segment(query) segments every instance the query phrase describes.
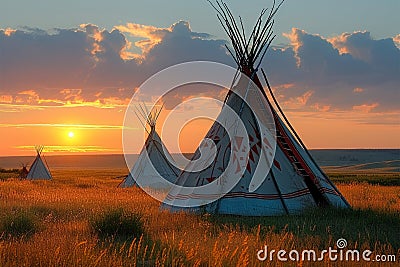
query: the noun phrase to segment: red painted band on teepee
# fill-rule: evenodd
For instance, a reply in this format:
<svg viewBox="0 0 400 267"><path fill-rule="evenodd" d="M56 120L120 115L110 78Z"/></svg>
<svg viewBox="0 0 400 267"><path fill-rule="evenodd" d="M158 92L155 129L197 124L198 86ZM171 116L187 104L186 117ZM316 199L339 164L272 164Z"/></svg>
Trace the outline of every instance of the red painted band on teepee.
<svg viewBox="0 0 400 267"><path fill-rule="evenodd" d="M233 198L237 197L252 198L268 200L273 200L278 199L281 197L285 199L289 199L303 196L311 194L308 188L303 189L288 193L279 195L280 194L264 194L244 192L230 192L224 195L223 198ZM183 200L192 199L213 199L221 195L217 194L197 194L193 193L191 194L182 194L172 195L168 194L166 199L171 201L175 199ZM328 188L325 187L321 188L321 192L337 196L338 194L337 192Z"/></svg>
<svg viewBox="0 0 400 267"><path fill-rule="evenodd" d="M277 116L276 112L272 112L272 113L274 117L275 126L276 126L278 131L282 134L283 138L284 138L294 154L299 161L301 165L309 176L314 184L319 188L322 188L318 179L300 154L290 138L286 132L283 128L278 117ZM253 82L257 85L260 90L264 90L259 79L257 75L255 74L253 78ZM290 158L286 150L285 150L280 142L277 142L279 146L286 156L287 156L289 160Z"/></svg>

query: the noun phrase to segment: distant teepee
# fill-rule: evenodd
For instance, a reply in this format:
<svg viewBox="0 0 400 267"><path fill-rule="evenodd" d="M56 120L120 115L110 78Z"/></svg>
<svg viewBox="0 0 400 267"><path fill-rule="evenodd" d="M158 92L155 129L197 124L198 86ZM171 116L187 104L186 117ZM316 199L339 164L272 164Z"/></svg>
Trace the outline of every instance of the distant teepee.
<svg viewBox="0 0 400 267"><path fill-rule="evenodd" d="M29 164L25 164L21 162L22 169L20 170L19 174L19 178L22 179L26 179L29 172L27 168L27 165Z"/></svg>
<svg viewBox="0 0 400 267"><path fill-rule="evenodd" d="M217 6L212 5L218 13L218 18L230 38L234 52L228 49L238 66L238 82L228 93L218 121L226 121L226 128L236 135L231 139L225 129L215 121L205 137L214 142L215 150L208 149L209 143L203 142L193 157L215 158L211 163L198 161L188 164L175 183L183 187L174 187L165 198L161 207L175 211L184 210L190 211L253 216L265 216L297 213L311 207L337 207L346 208L350 206L343 196L315 162L305 146L286 118L270 90L272 101L267 95L257 75L259 65L274 38L272 28L274 22L273 18L280 5L272 7L269 14L263 9L250 35L246 36L241 19L237 22L226 4L217 0ZM233 110L243 123L246 130L245 134L237 133L238 120L233 116L229 116L229 109ZM237 172L239 178L237 183L225 192L226 186ZM248 157L248 162L243 161L242 150ZM266 117L261 126L259 120L262 116ZM228 170L229 163L236 167ZM210 188L205 191L199 191L205 187ZM264 74L265 80L269 89L269 84ZM270 128L271 120L275 127ZM262 21L267 14L266 22ZM202 170L196 172L190 170Z"/></svg>
<svg viewBox="0 0 400 267"><path fill-rule="evenodd" d="M48 165L44 163L42 159L41 154L43 150L43 146L35 146L36 151L37 155L34 161L30 167L29 171L26 177L27 179L34 180L39 180L41 179L48 180L52 179L52 176L47 166Z"/></svg>
<svg viewBox="0 0 400 267"><path fill-rule="evenodd" d="M138 158L127 177L122 181L119 187L125 187L138 186L138 184L142 187L148 187L156 189L167 189L170 187L165 183L160 182L157 177L161 176L169 182L174 183L181 170L174 165L174 161L162 141L155 128L157 120L161 110L154 110L147 115L143 109L138 109L139 114L138 118L142 117L146 122L142 124L148 134L148 136L144 146ZM146 124L150 127L150 131L147 130L145 124Z"/></svg>

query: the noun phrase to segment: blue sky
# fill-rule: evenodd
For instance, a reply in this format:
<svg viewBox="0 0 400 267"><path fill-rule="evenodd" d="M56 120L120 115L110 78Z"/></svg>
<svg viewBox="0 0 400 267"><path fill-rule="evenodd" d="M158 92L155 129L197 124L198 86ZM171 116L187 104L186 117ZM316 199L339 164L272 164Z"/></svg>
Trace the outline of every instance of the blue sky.
<svg viewBox="0 0 400 267"><path fill-rule="evenodd" d="M197 32L206 32L220 38L226 38L219 25L214 12L206 1L194 1L172 0L168 1L158 0L141 1L123 0L110 1L106 0L89 1L73 0L66 1L52 0L23 1L18 0L2 0L0 11L0 28L16 28L24 26L37 27L42 29L61 28L73 28L83 23L92 23L106 29L111 30L114 26L131 22L159 27L168 27L179 20L189 21L193 30ZM276 17L277 22L275 28L278 43L288 41L280 34L290 31L293 27L328 37L345 32L352 32L358 30L369 30L374 38L391 37L399 33L400 18L399 14L400 6L400 0L384 0L380 1L372 0L287 0ZM242 16L249 28L254 22L254 17L262 7L269 7L272 2L271 0L254 0L252 1L227 1L234 13Z"/></svg>

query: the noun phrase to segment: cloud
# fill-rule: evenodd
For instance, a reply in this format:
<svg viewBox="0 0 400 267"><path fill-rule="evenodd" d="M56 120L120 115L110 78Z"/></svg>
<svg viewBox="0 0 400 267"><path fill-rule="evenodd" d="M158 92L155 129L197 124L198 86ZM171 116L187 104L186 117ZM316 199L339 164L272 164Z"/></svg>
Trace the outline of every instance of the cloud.
<svg viewBox="0 0 400 267"><path fill-rule="evenodd" d="M228 91L226 88L222 88L219 86L206 83L190 83L192 84L187 84L177 87L170 91L166 94L160 99L164 108L170 111L183 102L192 100L194 98L202 98L200 99L209 98L218 100L222 102L224 99ZM198 108L204 109L206 107L202 106ZM186 104L185 109L189 106ZM214 103L210 103L211 106Z"/></svg>
<svg viewBox="0 0 400 267"><path fill-rule="evenodd" d="M145 55L145 60L142 67L154 69L154 67L159 66L154 70L158 71L166 67L176 64L191 61L202 60L211 61L215 61L227 64L233 64L233 60L227 55L224 46L226 41L209 39L209 34L192 32L188 22L180 21L180 22L173 24L165 34L161 41L154 45Z"/></svg>
<svg viewBox="0 0 400 267"><path fill-rule="evenodd" d="M399 48L400 50L400 34L396 35L393 39L394 42L398 49Z"/></svg>
<svg viewBox="0 0 400 267"><path fill-rule="evenodd" d="M65 128L84 129L109 130L109 129L113 130L117 129L117 130L125 128L123 126L117 125L108 125L88 124L67 124L47 123L36 123L32 124L26 123L12 124L8 124L0 123L0 127L15 127L19 128L32 127L42 127L61 128Z"/></svg>
<svg viewBox="0 0 400 267"><path fill-rule="evenodd" d="M166 28L129 23L107 30L92 24L83 24L73 29L53 29L49 31L27 27L19 29L0 29L0 106L9 107L8 111L15 111L17 105L57 106L73 105L82 106L109 107L126 105L141 83L152 75L166 67L179 63L196 60L210 60L234 66L234 62L228 54L224 46L227 41L214 39L209 34L192 31L188 22L180 21ZM400 75L400 35L390 38L375 40L367 30L347 33L328 38L299 29L294 29L285 35L291 43L285 47L271 47L262 64L268 75L276 95L285 108L296 110L332 111L338 110L378 112L398 110ZM180 98L186 98L196 91L193 87L193 91L175 96L178 102ZM146 92L151 96L152 92Z"/></svg>
<svg viewBox="0 0 400 267"><path fill-rule="evenodd" d="M127 33L131 36L143 38L142 40L135 42L135 46L141 49L143 55L134 55L134 57L141 58L146 54L157 44L162 41L162 40L167 33L171 32L171 28L159 28L152 26L133 23L128 23L125 25L119 25L114 27L123 33Z"/></svg>
<svg viewBox="0 0 400 267"><path fill-rule="evenodd" d="M1 81L0 85L2 91L28 90L26 88L53 87L57 84L62 83L69 88L77 80L83 80L88 70L93 66L94 62L90 58L90 54L86 51L90 50L90 45L85 33L81 31L69 30L57 30L56 33L50 34L38 29L26 29L22 30L17 30L8 36L4 31L0 31L0 39L1 59L0 64L2 72L0 77Z"/></svg>
<svg viewBox="0 0 400 267"><path fill-rule="evenodd" d="M53 105L80 104L93 102L126 104L140 84L153 74L166 67L178 63L195 60L211 60L223 62L228 62L232 60L226 55L223 45L226 41L209 39L209 34L193 32L187 22L180 21L167 28L158 28L151 26L130 23L124 26L116 26L113 30L109 31L92 24L83 24L75 29L54 29L50 31L26 27L18 30L0 30L0 89L0 102L11 104L42 104ZM131 48L132 44L127 40L125 34L141 37L145 39L134 44L142 49L142 55L135 57L128 57L133 54Z"/></svg>
<svg viewBox="0 0 400 267"><path fill-rule="evenodd" d="M108 148L100 146L70 146L50 145L46 145L44 148L44 152L51 153L58 153L62 152L75 153L79 153L98 152L120 152L120 148ZM16 146L17 149L30 151L34 149L34 146Z"/></svg>
<svg viewBox="0 0 400 267"><path fill-rule="evenodd" d="M55 29L49 32L37 29L26 28L7 34L4 30L0 30L0 67L1 71L0 78L0 95L13 95L16 103L21 92L31 91L36 92L36 98L45 99L58 99L65 100L60 92L66 88L82 88L81 97L90 100L97 99L94 94L102 93L109 96L121 96L119 88L132 92L136 85L134 81L134 75L129 76L125 70L123 76L119 75L126 67L120 54L126 45L125 36L117 30L108 31L99 29L96 25L86 25L76 29ZM135 73L136 69L130 69Z"/></svg>
<svg viewBox="0 0 400 267"><path fill-rule="evenodd" d="M291 41L290 46L283 48L275 48L269 52L269 59L264 64L269 71L271 83L275 85L290 83L294 85L289 88L282 88L275 91L280 99L285 99L295 103L297 99L301 98L308 91L314 92L307 100L307 106L311 108L316 107L328 106L332 109L345 110L352 110L354 106L358 107L373 107L362 109L368 111L379 111L398 110L400 75L400 51L395 44L395 38L388 38L374 41L369 32L346 33L328 39L316 34L310 34L302 30L293 28L290 33L283 34Z"/></svg>
<svg viewBox="0 0 400 267"><path fill-rule="evenodd" d="M372 110L379 106L379 104L378 103L375 103L371 104L364 104L356 106L353 106L353 110L359 111L363 112L368 113Z"/></svg>
<svg viewBox="0 0 400 267"><path fill-rule="evenodd" d="M353 89L353 92L356 93L361 93L365 90L363 88L357 87Z"/></svg>
<svg viewBox="0 0 400 267"><path fill-rule="evenodd" d="M371 36L370 32L365 31L361 32L348 33L345 33L339 36L329 39L330 43L343 54L350 54L354 59L358 59L367 63L377 69L380 68L389 71L399 66L400 55L398 49L395 44L395 37L378 40L374 40Z"/></svg>

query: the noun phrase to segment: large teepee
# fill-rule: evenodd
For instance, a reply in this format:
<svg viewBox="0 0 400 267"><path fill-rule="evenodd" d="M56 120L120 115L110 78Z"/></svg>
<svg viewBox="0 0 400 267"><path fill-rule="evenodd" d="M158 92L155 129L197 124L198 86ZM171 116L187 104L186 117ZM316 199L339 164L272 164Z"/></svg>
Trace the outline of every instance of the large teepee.
<svg viewBox="0 0 400 267"><path fill-rule="evenodd" d="M180 210L203 211L212 213L254 216L262 216L298 213L307 208L329 206L347 208L349 204L312 158L307 149L286 118L274 97L264 72L262 72L270 93L270 98L265 92L257 74L259 65L274 37L272 32L273 18L279 7L274 4L269 13L263 9L250 36L246 36L241 19L237 22L225 3L217 1L217 6L213 6L218 12L217 16L232 42L233 52L227 47L238 66L239 77L237 83L228 93L225 103L217 120L226 122L227 129L236 127L237 123L233 117L227 117L227 109L234 110L246 128L246 136L235 136L231 139L222 126L215 121L206 136L214 142L216 150L207 152L208 142L203 142L195 153L194 158L214 153L215 159L210 165L198 166L205 162L195 161L187 166L178 178L176 184L192 190L186 191L178 187L171 189L161 207L172 210ZM238 181L229 191L223 191L236 172L240 173ZM233 172L225 173L231 159L236 168ZM195 191L199 187L214 184L209 191ZM241 161L240 151L246 151L249 161ZM190 172L199 169L203 171ZM213 198L218 199L210 202Z"/></svg>
<svg viewBox="0 0 400 267"><path fill-rule="evenodd" d="M143 126L149 134L138 158L127 177L122 181L119 187L128 187L140 185L142 187L148 187L156 189L168 189L169 187L167 183L160 182L158 178L160 175L169 182L174 183L181 170L175 166L172 157L163 143L155 128L157 120L161 110L155 109L147 115L143 109L137 109L144 121ZM145 126L145 122L149 126L150 130L148 131ZM138 117L140 119L139 114Z"/></svg>
<svg viewBox="0 0 400 267"><path fill-rule="evenodd" d="M29 171L26 177L26 179L35 180L42 180L40 179L48 180L52 179L52 176L47 166L43 160L41 154L43 150L43 146L35 146L36 151L37 155L34 161L30 167Z"/></svg>

